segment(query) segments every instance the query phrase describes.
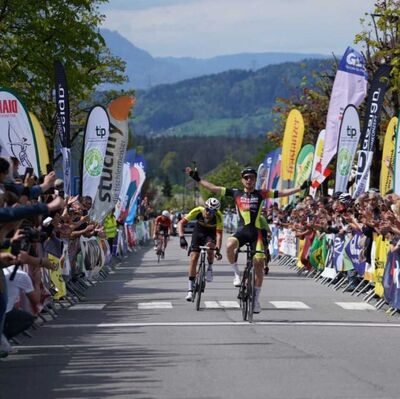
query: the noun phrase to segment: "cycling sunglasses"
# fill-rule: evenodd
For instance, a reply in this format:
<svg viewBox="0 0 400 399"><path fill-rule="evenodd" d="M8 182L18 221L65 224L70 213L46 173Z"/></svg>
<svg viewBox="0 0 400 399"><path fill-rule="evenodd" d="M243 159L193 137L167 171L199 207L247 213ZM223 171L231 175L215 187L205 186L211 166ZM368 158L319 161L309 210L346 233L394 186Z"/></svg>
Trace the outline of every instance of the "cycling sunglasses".
<svg viewBox="0 0 400 399"><path fill-rule="evenodd" d="M216 210L215 209L205 208L206 212L211 214L215 214L216 212Z"/></svg>
<svg viewBox="0 0 400 399"><path fill-rule="evenodd" d="M256 179L255 175L251 174L247 175L243 175L245 176L241 177L247 181L248 180L254 180Z"/></svg>

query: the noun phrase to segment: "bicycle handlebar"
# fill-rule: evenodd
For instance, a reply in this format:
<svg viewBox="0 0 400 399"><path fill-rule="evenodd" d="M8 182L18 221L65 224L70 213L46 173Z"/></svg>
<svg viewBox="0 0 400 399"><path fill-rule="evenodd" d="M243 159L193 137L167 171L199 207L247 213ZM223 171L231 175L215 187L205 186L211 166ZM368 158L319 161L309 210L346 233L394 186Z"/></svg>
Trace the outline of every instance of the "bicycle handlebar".
<svg viewBox="0 0 400 399"><path fill-rule="evenodd" d="M246 248L246 250L241 250L240 248L236 251L239 253L247 253L254 254L258 253L265 254L265 251L255 250L249 250L249 248Z"/></svg>
<svg viewBox="0 0 400 399"><path fill-rule="evenodd" d="M199 246L198 248L202 250L203 249L212 251L216 251L218 249L214 248L211 248L207 246Z"/></svg>

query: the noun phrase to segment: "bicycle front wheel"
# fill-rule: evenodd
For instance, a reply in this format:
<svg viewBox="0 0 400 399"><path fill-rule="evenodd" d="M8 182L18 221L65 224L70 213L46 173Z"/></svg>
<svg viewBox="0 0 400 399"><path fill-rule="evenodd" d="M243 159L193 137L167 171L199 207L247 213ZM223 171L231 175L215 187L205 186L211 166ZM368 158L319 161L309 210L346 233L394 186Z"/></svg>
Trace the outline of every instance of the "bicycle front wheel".
<svg viewBox="0 0 400 399"><path fill-rule="evenodd" d="M197 284L198 289L196 301L196 310L198 311L200 310L201 296L202 292L204 292L205 286L205 264L201 264L199 269L198 278L198 286Z"/></svg>
<svg viewBox="0 0 400 399"><path fill-rule="evenodd" d="M248 289L247 291L248 285L248 277L247 270L246 268L243 274L242 281L239 291L240 303L242 314L243 321L247 321L248 311Z"/></svg>
<svg viewBox="0 0 400 399"><path fill-rule="evenodd" d="M251 323L253 320L254 301L255 297L255 274L254 267L251 267L251 268L249 272L248 285L248 295L247 297L248 301L247 300L248 306L248 321Z"/></svg>

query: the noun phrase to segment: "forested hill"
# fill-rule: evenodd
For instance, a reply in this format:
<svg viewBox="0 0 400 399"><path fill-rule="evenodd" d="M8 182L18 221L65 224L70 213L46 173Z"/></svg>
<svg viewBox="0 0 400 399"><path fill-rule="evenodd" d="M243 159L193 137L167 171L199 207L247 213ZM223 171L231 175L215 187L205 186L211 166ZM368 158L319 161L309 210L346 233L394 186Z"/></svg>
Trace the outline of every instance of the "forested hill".
<svg viewBox="0 0 400 399"><path fill-rule="evenodd" d="M182 171L186 166L191 166L193 161L196 163L200 173L204 175L215 168L229 157L241 164L246 165L254 164L254 157L265 147L265 139L259 138L255 138L250 140L246 138L233 138L229 140L225 137L209 137L206 139L203 137L169 137L149 138L142 136L135 136L134 141L135 147L140 147L148 164L148 168L146 172L147 177L151 179L156 177L162 180L168 177L172 184L183 184L184 174Z"/></svg>
<svg viewBox="0 0 400 399"><path fill-rule="evenodd" d="M167 85L160 85L146 91L138 91L132 127L135 135L158 136L162 135L185 136L217 136L221 135L236 136L258 136L269 130L272 126L272 118L271 111L275 103L276 97L288 97L300 90L301 82L306 78L309 86L315 80L312 76L313 71L324 71L329 69L329 60L306 60L300 63L287 63L268 66L256 71L234 70L217 74L205 76Z"/></svg>

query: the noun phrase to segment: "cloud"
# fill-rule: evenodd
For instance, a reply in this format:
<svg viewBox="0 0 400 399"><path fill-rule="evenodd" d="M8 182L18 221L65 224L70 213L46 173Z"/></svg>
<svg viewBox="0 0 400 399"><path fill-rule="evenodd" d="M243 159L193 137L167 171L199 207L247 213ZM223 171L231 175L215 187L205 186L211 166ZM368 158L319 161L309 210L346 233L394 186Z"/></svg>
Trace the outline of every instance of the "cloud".
<svg viewBox="0 0 400 399"><path fill-rule="evenodd" d="M146 7L141 0L135 2L137 9L123 9L115 7L104 10L107 17L104 27L118 31L136 45L157 56L188 56L205 57L242 52L265 52L270 51L293 52L316 52L326 54L333 52L342 53L347 45L351 45L355 34L362 30L359 21L365 12L372 12L374 0L337 0L333 1L317 0L179 0L162 1L158 0L146 0Z"/></svg>

